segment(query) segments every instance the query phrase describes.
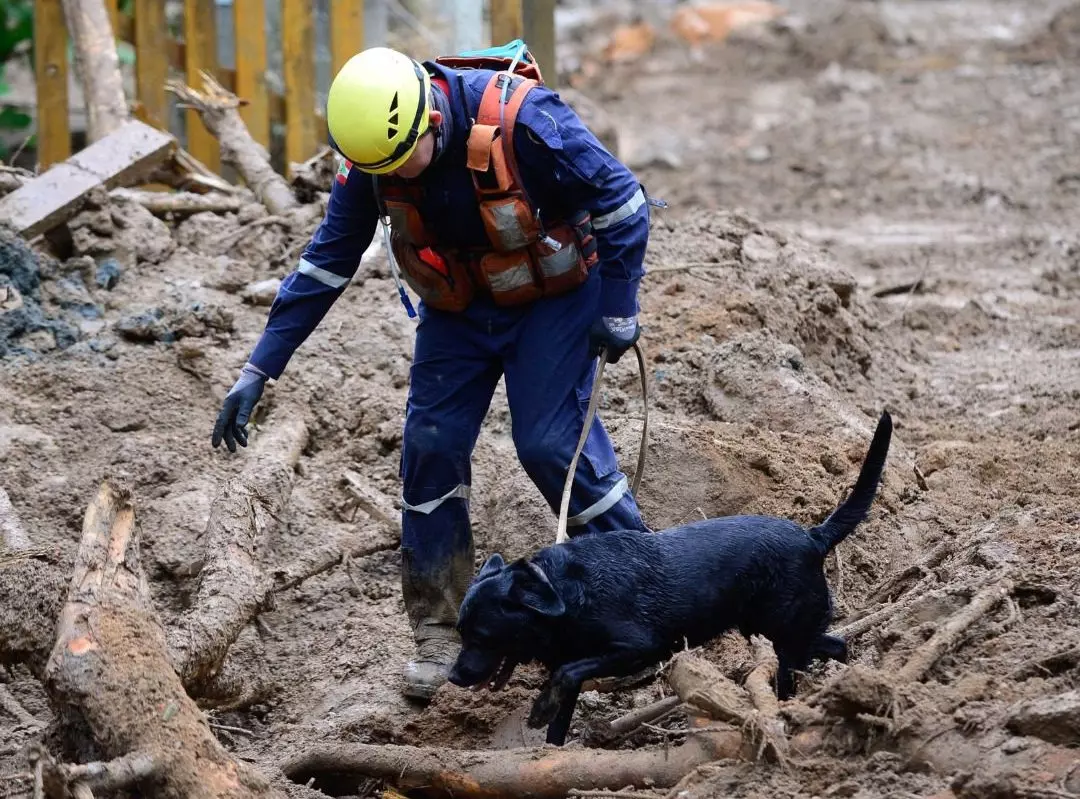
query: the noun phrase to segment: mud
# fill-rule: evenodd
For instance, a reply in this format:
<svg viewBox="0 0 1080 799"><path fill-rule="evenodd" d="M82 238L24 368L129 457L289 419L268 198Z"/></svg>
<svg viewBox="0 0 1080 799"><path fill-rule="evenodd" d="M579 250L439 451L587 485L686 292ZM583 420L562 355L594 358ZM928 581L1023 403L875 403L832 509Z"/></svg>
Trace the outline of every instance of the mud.
<svg viewBox="0 0 1080 799"><path fill-rule="evenodd" d="M587 80L574 85L613 125L622 154L670 209L655 213L641 308L652 395L650 449L640 499L647 522L657 528L702 516L751 511L819 522L851 485L880 409L892 411L897 429L884 485L870 519L826 565L840 617L860 611L876 586L941 544L983 529L984 539L936 569L963 589L928 599L853 645L852 662L876 668L968 601L966 582L1008 566L1017 585L1015 618L1004 608L988 615L931 671L927 710L1026 744L1036 735L1075 745L1076 716L1055 699L1077 688L1080 636L1080 512L1076 508L1080 334L1080 241L1075 232L1080 94L1075 7L1049 0L897 0L887 3L790 0L791 14L767 28L688 54L662 29L652 52L633 62L596 68L604 28L580 28L566 41ZM193 592L210 501L245 458L210 450L210 433L219 405L263 327L266 312L247 287L287 274L319 215L318 172L304 188L315 205L285 222L266 222L262 207L162 221L100 198L73 223L69 240L49 240L37 261L4 256L0 287L13 284L38 321L11 334L0 302L6 356L0 363L0 477L36 546L53 547L70 564L84 508L104 475L118 475L132 485L153 598L167 623L183 611ZM522 668L497 696L445 688L427 709L412 705L398 694L399 668L412 651L394 552L383 552L336 568L282 595L231 655L232 667L266 675L275 688L268 700L219 719L253 734L220 734L231 750L271 772L286 756L320 741L390 742L461 748L506 747L538 740L519 721L543 676ZM287 565L314 548L349 548L371 539L374 527L342 483L349 469L393 502L413 334L377 244L366 254L358 278L262 400L252 438L282 418L302 414L311 430L288 511L273 542L272 564ZM717 763L685 786L687 796L947 797L951 779L869 745L859 756L820 753L789 770ZM476 449L473 510L478 562L494 550L517 557L554 541L555 520L515 460L504 396L500 388ZM630 362L609 369L601 409L626 469L633 469L643 409ZM657 699L659 684L631 691L584 695L574 731ZM0 713L0 773L21 769L24 747L39 734ZM50 718L44 695L25 669L0 677L39 719ZM730 672L745 668L746 654L717 645L708 654ZM843 666L814 667L803 694L813 694ZM109 258L119 266L117 279L96 279ZM633 747L662 740L649 732L622 744Z"/></svg>

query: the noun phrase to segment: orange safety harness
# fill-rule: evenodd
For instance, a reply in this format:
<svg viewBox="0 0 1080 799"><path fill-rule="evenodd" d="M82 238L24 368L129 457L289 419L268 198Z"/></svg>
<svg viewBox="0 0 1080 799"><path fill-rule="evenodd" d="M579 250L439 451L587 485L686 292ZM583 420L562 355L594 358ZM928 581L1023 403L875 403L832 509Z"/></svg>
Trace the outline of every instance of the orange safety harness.
<svg viewBox="0 0 1080 799"><path fill-rule="evenodd" d="M447 248L434 239L424 225L420 212L423 187L385 175L375 181L381 207L391 226L390 247L407 283L429 307L451 311L463 311L479 290L489 293L497 305L514 306L567 292L583 284L598 260L590 213L583 211L542 226L538 212L523 189L514 155L513 136L516 117L529 91L544 83L538 65L526 49L523 58L508 59L500 56L449 56L436 59L436 63L456 69L496 69L482 95L476 118L468 134L467 160L489 246L470 250ZM434 81L449 93L449 87L438 77Z"/></svg>

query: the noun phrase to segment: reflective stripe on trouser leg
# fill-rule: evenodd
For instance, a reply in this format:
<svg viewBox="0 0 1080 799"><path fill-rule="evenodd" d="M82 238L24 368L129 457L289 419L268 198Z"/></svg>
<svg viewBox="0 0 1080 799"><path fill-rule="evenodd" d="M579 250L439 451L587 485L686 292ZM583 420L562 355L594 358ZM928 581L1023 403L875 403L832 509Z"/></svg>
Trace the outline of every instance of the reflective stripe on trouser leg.
<svg viewBox="0 0 1080 799"><path fill-rule="evenodd" d="M579 527L587 524L595 518L606 512L616 505L628 491L628 480L624 474L618 481L604 496L581 512L568 518L567 527Z"/></svg>

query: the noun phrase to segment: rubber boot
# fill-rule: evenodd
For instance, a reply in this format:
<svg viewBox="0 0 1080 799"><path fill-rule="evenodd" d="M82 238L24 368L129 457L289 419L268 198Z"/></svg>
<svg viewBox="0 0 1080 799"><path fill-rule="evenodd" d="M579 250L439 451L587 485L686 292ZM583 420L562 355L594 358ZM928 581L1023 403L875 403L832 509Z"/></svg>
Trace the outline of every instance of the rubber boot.
<svg viewBox="0 0 1080 799"><path fill-rule="evenodd" d="M416 657L404 666L404 696L428 702L440 686L444 684L461 648L460 638L456 629L459 608L472 578L473 570L473 548L470 544L467 551L455 555L448 564L424 573L415 569L411 552L402 549L402 581L403 597L412 628L416 645Z"/></svg>

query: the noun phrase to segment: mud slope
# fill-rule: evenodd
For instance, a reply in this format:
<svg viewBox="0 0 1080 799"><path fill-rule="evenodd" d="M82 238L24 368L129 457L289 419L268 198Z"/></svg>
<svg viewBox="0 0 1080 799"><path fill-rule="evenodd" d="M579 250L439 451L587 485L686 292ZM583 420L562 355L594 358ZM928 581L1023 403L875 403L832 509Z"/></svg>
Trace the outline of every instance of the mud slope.
<svg viewBox="0 0 1080 799"><path fill-rule="evenodd" d="M619 123L623 154L668 210L655 213L641 308L651 393L651 440L640 500L648 522L658 528L700 516L740 512L781 514L809 524L822 519L852 484L880 409L889 408L898 424L886 479L870 519L826 564L840 616L858 613L881 583L944 543L980 536L931 576L943 591L853 644L853 663L883 667L964 604L971 585L1006 568L1016 586L1012 606L992 613L928 674L922 717L944 718L1021 751L1037 737L1003 726L1014 704L1076 689L1079 659L1055 656L1080 646L1080 540L1075 495L1080 469L1080 243L1074 224L1080 193L1080 71L1075 32L1061 3L966 0L792 3L787 19L692 57L662 32L651 54L599 71L579 88ZM120 476L133 487L152 596L168 623L190 602L213 494L246 458L210 450L209 437L218 406L262 328L268 281L286 274L321 212L318 202L290 225L259 224L262 208L164 222L101 197L74 225L73 249L58 259L0 242L0 291L14 285L22 307L0 301L0 478L36 546L57 547L65 564L74 557L83 511L103 476ZM398 583L398 554L390 549L337 567L283 594L233 650L233 663L268 680L275 690L249 708L217 718L248 733L218 732L230 750L273 774L286 756L322 741L389 742L458 748L515 746L536 739L517 722L541 682L538 672L521 668L504 694L466 693L447 686L428 709L411 706L398 693L399 670L412 648ZM306 418L311 435L269 561L286 566L313 549L353 548L380 535L345 484L348 471L393 503L414 326L398 303L381 251L372 247L353 285L264 398L253 437L286 416ZM872 735L862 748L827 747L783 773L764 765L716 765L698 774L682 796L783 797L949 797L950 779L875 747ZM473 510L478 554L523 555L554 540L555 520L515 460L504 396L500 388L476 449ZM643 412L632 363L610 368L600 411L631 470ZM573 732L655 699L659 686L584 696ZM25 769L25 748L43 733L0 709L0 775ZM51 719L45 696L25 669L0 674L20 704L44 723ZM606 31L585 25L569 43L586 71ZM814 695L842 666L815 667L800 696ZM634 737L627 747L658 742L653 734Z"/></svg>

